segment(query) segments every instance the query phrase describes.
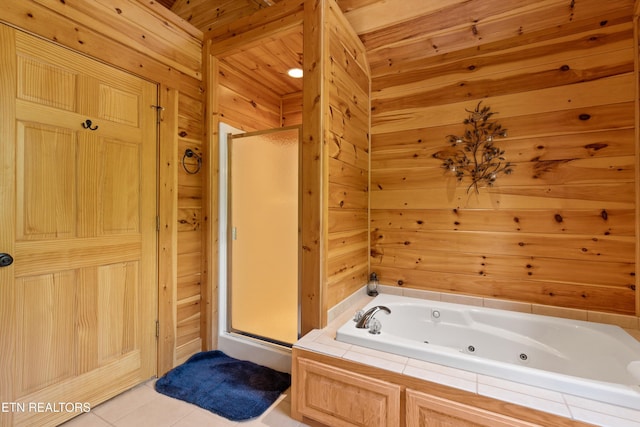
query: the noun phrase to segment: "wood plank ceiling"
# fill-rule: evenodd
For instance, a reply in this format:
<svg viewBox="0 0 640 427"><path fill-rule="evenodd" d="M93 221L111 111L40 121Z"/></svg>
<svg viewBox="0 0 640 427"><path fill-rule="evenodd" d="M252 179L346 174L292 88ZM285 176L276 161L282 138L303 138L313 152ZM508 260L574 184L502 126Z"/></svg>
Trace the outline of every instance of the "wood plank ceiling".
<svg viewBox="0 0 640 427"><path fill-rule="evenodd" d="M420 69L439 58L449 60L463 58L479 51L490 52L581 31L598 23L602 26L629 19L633 11L629 9L627 0L515 0L506 2L502 0L336 0L343 12L365 45L372 72L374 91L391 83L401 73L406 80L408 71ZM261 81L274 82L274 90L281 96L301 89L301 81L284 82L286 70L301 63L302 53L302 32L268 42L230 60ZM280 0L156 0L204 32L274 4ZM608 22L599 22L606 13Z"/></svg>

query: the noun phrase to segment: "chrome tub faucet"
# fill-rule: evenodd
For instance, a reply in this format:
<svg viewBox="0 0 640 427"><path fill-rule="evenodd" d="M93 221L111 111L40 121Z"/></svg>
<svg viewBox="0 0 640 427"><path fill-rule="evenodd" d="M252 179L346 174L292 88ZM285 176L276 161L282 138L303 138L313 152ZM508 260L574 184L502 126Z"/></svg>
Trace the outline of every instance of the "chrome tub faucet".
<svg viewBox="0 0 640 427"><path fill-rule="evenodd" d="M383 311L390 315L391 311L388 307L384 306L375 306L366 311L359 319L356 324L356 328L364 329L369 328L369 323L373 318L379 311Z"/></svg>

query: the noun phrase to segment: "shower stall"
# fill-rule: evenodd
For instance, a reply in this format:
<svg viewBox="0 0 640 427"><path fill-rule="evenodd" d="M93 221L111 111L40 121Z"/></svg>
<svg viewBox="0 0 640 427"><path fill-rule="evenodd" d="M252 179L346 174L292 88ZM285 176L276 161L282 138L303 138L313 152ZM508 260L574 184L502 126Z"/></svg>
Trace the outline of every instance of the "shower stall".
<svg viewBox="0 0 640 427"><path fill-rule="evenodd" d="M300 127L282 128L246 133L221 123L220 136L220 287L220 325L219 348L231 355L250 360L255 357L261 363L284 356L285 369L277 361L273 367L289 371L289 347L297 340L299 331L299 184L300 151L299 146ZM270 354L257 356L263 350Z"/></svg>

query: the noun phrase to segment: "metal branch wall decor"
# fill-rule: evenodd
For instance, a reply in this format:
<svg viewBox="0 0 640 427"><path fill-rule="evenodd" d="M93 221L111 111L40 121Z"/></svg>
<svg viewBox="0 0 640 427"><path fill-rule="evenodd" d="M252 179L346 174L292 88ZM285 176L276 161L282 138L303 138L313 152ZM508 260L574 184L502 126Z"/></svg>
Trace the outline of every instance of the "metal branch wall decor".
<svg viewBox="0 0 640 427"><path fill-rule="evenodd" d="M466 128L463 136L450 135L446 136L454 150L436 153L434 157L443 160L442 167L456 175L458 181L462 181L468 176L472 180L467 189L467 193L473 188L478 194L480 185L492 186L499 174L511 174L513 165L506 161L503 150L494 145L494 139L498 137L507 137L507 131L499 124L488 120L496 113L491 112L488 106L481 107L481 101L473 111L465 110L470 114L463 122Z"/></svg>

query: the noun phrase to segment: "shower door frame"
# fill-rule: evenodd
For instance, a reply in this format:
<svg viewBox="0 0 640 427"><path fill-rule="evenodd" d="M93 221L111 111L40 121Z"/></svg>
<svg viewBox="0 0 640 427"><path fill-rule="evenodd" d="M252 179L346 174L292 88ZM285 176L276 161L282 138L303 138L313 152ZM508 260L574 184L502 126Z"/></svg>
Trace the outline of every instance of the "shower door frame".
<svg viewBox="0 0 640 427"><path fill-rule="evenodd" d="M296 130L298 134L297 149L298 162L297 167L297 243L297 291L296 337L300 336L301 319L300 306L301 272L301 198L302 154L301 145L302 127L298 125L234 134L229 132L226 139L227 157L226 161L227 165L226 224L226 318L226 328L227 332L283 347L291 348L294 343L289 343L238 329L232 327L232 320L233 310L232 306L233 290L233 275L232 271L233 255L232 246L234 238L233 231L234 226L232 220L233 191L232 186L232 148L233 140L256 136L265 135L279 132Z"/></svg>

